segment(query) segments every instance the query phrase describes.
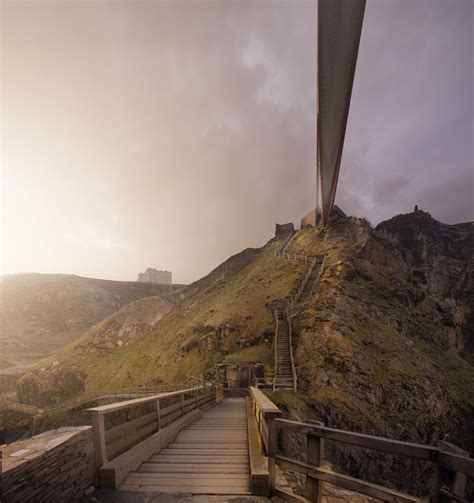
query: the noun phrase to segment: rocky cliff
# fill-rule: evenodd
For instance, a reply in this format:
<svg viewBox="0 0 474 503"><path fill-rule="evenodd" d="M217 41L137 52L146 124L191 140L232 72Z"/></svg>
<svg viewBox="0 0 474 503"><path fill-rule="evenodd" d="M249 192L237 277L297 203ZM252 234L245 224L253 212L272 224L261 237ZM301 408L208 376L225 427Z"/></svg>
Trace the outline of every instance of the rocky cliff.
<svg viewBox="0 0 474 503"><path fill-rule="evenodd" d="M373 229L363 220L348 218L338 220L328 228L302 230L292 246L295 253L327 253L327 265L318 288L301 307L294 320L297 337L296 361L299 380L299 393L291 397L281 393L273 397L287 407L290 414L300 418L314 417L328 425L408 441L435 444L443 438L473 453L474 447L474 370L467 350L472 343L473 289L473 225L450 226L439 223L425 212L396 216ZM333 460L348 472L366 479L425 494L429 478L433 475L429 467L359 449L342 449L329 442L328 449Z"/></svg>

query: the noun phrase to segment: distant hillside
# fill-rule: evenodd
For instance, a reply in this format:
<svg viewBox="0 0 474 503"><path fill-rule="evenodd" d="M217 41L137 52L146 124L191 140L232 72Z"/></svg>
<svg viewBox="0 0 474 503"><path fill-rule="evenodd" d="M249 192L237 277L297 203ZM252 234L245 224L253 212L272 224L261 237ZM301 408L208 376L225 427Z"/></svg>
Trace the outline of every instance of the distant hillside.
<svg viewBox="0 0 474 503"><path fill-rule="evenodd" d="M162 285L143 283L102 280L69 275L28 273L0 277L0 369L11 373L20 371L26 366L46 356L72 342L89 328L126 304L144 297L154 296L176 290L180 286Z"/></svg>

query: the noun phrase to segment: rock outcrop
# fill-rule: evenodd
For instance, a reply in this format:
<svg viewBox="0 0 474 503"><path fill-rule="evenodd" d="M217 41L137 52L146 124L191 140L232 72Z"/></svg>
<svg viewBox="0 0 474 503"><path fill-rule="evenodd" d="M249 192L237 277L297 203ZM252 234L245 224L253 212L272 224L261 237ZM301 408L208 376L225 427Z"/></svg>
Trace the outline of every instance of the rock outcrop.
<svg viewBox="0 0 474 503"><path fill-rule="evenodd" d="M289 407L289 413L322 420L328 425L408 441L433 444L445 439L471 452L474 448L474 368L463 357L472 340L473 293L472 286L472 225L450 226L439 223L426 213L419 212L395 217L373 229L366 221L352 218L341 219L325 228L303 230L292 244L293 253L326 253L326 266L317 291L302 307L294 322L298 346L295 353L301 403L301 409ZM428 479L433 475L425 465L407 463L392 470L394 460L376 453L354 449L341 449L329 443L328 449L333 461L351 473L366 479L425 494L427 486L416 482Z"/></svg>
<svg viewBox="0 0 474 503"><path fill-rule="evenodd" d="M399 215L377 226L376 230L388 233L396 238L405 251L405 259L411 270L411 276L407 279L413 285L418 299L429 297L436 301L436 308L432 316L444 327L439 333L438 343L459 354L474 364L474 222L452 225L447 225L437 221L424 211L418 210L410 214Z"/></svg>

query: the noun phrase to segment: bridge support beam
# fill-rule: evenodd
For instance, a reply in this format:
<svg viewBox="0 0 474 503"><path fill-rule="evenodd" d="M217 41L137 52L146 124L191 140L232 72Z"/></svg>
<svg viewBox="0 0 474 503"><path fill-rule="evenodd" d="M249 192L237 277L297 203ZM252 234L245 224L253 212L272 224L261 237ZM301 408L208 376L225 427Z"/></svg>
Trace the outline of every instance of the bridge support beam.
<svg viewBox="0 0 474 503"><path fill-rule="evenodd" d="M323 223L327 224L334 203L342 154L358 52L365 8L366 0L318 0L318 58L317 133L317 211L315 218L317 224L320 215Z"/></svg>

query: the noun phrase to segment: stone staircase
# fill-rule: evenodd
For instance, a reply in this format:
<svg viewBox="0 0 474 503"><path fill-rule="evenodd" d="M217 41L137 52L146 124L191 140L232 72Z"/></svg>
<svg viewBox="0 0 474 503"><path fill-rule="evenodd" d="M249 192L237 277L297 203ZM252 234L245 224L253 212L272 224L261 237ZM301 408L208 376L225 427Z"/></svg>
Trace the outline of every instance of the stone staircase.
<svg viewBox="0 0 474 503"><path fill-rule="evenodd" d="M275 256L288 260L300 261L309 264L307 272L300 284L296 292L287 304L280 306L274 310L276 326L274 346L275 350L275 373L273 381L273 389L287 389L296 391L297 387L297 378L294 364L291 331L291 316L297 305L311 293L321 274L325 263L325 256L312 256L291 254L287 251L299 232L289 233L289 235L279 250L275 251Z"/></svg>
<svg viewBox="0 0 474 503"><path fill-rule="evenodd" d="M315 257L313 263L312 263L308 272L308 276L301 290L300 296L298 300L301 301L308 297L311 293L315 284L316 284L322 272L325 260L324 257Z"/></svg>
<svg viewBox="0 0 474 503"><path fill-rule="evenodd" d="M296 378L293 361L291 343L290 328L286 314L282 312L276 311L275 313L277 326L275 340L275 372L273 384L273 389L283 389L296 390Z"/></svg>

